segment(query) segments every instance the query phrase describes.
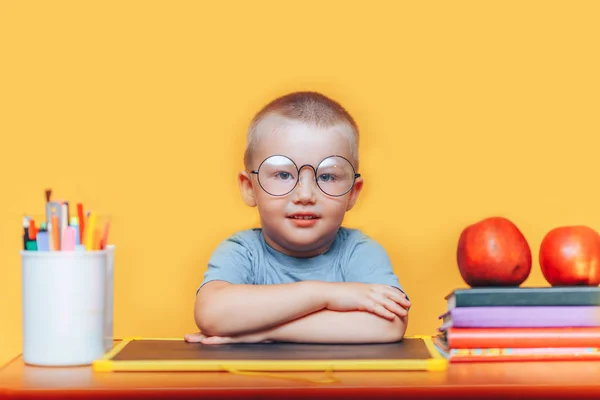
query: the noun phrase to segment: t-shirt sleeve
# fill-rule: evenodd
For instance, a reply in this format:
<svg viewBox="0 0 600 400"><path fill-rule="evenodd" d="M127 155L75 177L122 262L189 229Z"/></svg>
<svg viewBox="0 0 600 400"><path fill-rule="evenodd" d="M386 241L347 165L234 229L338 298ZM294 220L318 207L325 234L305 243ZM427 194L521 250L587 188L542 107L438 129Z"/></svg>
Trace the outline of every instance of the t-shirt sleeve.
<svg viewBox="0 0 600 400"><path fill-rule="evenodd" d="M408 296L400 284L397 275L394 273L392 264L387 252L378 242L373 239L363 235L355 243L352 248L348 261L345 266L345 281L388 285L397 288Z"/></svg>
<svg viewBox="0 0 600 400"><path fill-rule="evenodd" d="M209 260L207 269L204 275L204 278L198 290L205 284L211 281L220 280L235 284L250 284L254 282L254 278L252 269L251 252L249 247L245 241L238 236L234 235L220 243L213 252Z"/></svg>

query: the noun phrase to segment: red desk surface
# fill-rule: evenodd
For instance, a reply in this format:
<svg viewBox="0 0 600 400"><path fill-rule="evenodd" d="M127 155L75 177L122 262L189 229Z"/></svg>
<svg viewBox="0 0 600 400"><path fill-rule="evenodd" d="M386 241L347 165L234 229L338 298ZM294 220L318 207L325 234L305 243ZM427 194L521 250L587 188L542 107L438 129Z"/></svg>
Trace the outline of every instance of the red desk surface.
<svg viewBox="0 0 600 400"><path fill-rule="evenodd" d="M338 383L310 383L306 379L316 380L325 377L323 372L274 373L280 377L239 375L225 372L93 372L92 367L46 368L25 365L21 357L17 357L0 369L0 398L21 399L89 399L108 398L131 399L135 398L154 399L162 398L169 399L195 398L212 399L240 398L291 399L315 397L333 399L416 398L471 398L475 399L518 398L600 398L600 362L554 362L450 364L448 370L440 372L335 372Z"/></svg>

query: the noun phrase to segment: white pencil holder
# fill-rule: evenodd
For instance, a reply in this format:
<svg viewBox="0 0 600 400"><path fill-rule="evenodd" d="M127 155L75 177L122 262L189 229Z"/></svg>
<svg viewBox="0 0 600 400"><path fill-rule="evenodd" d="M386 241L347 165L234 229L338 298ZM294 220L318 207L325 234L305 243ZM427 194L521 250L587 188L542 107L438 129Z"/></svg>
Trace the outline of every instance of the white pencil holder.
<svg viewBox="0 0 600 400"><path fill-rule="evenodd" d="M108 280L112 281L112 276L107 279L109 270L109 253L113 253L113 249L98 251L21 251L22 262L23 336L23 359L26 364L42 366L65 366L88 365L105 354L108 336L112 339L112 285L111 283L110 307L108 307ZM108 329L108 320L110 316L111 330Z"/></svg>
<svg viewBox="0 0 600 400"><path fill-rule="evenodd" d="M104 344L105 353L112 349L114 337L113 336L113 324L114 302L114 257L115 245L107 245L105 250L107 254L106 281L105 317Z"/></svg>

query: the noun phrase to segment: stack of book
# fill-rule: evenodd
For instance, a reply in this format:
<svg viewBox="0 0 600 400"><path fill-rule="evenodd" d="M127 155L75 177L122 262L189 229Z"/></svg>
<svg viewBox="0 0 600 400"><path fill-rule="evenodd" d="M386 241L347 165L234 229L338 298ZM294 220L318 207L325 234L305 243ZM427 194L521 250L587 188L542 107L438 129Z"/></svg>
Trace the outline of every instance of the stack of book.
<svg viewBox="0 0 600 400"><path fill-rule="evenodd" d="M434 342L441 354L451 362L501 361L580 360L600 360L600 286L564 286L562 287L484 287L457 289L446 296L447 311L439 317L441 324Z"/></svg>

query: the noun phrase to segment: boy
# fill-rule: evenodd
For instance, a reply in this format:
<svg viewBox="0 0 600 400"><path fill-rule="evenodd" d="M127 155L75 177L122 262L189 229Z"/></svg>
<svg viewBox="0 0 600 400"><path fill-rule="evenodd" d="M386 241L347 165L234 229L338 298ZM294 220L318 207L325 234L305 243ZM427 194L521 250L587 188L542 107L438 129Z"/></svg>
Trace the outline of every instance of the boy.
<svg viewBox="0 0 600 400"><path fill-rule="evenodd" d="M203 282L196 294L195 321L201 332L185 336L186 341L208 344L269 342L276 341L326 343L370 343L399 341L405 334L410 304L399 283L386 252L380 245L357 230L340 227L345 213L353 207L362 188L363 180L358 173L358 129L352 117L336 102L318 93L298 92L281 97L266 105L255 117L249 127L244 161L246 170L239 172L238 181L243 199L248 206L257 207L262 227L240 232L223 241L212 254Z"/></svg>

